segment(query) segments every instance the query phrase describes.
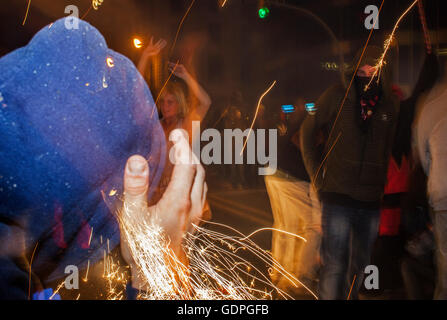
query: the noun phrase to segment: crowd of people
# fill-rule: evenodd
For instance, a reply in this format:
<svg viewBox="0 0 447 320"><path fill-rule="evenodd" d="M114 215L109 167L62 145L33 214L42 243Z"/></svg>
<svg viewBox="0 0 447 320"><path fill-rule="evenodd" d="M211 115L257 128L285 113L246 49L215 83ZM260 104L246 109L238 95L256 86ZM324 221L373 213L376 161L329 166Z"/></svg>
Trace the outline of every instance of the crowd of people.
<svg viewBox="0 0 447 320"><path fill-rule="evenodd" d="M177 159L191 153L189 146L198 138L192 130L192 122L204 120L212 103L210 96L182 63L169 63L168 69L177 80L168 81L160 93L156 107L144 77L152 56L159 55L167 43L163 40L147 44L137 68L126 58L108 49L100 33L83 21L80 25L83 33L66 29L62 19L36 35L27 47L15 51L0 59L0 120L4 129L0 141L0 298L23 299L63 276L65 266L75 264L81 267L99 260L106 244L109 250L120 245L123 258L130 265L131 277L130 291L144 286L127 243L119 235L119 224L107 213L123 203L132 204L134 221L143 220L152 212L162 212L161 223L170 239L170 247L186 267L188 262L182 247L183 235L195 224L211 219L211 209L206 199L205 169L198 163L171 163L168 152L174 148ZM428 53L416 84L410 96L405 98L399 87L392 83L391 64L387 64L379 72L374 65L383 52L380 48L369 46L357 54L346 73L346 83L335 84L323 92L310 113L302 98L298 98L292 112L278 112L278 118L269 119L265 106L260 106L253 128L277 129L277 171L264 177L274 219L274 228L303 236L306 242L282 232L273 232L272 255L282 266L322 299L358 299L362 290L366 267L374 263L379 269L382 289L392 288L400 278L409 299L447 299L447 184L443 178L447 173L447 148L443 138L447 137L447 68L433 53ZM234 91L217 122L222 128L246 130L249 126L243 110L245 104L241 92ZM234 189L263 184L256 170L246 171L241 163L223 167ZM274 271L271 278L279 288L289 289L290 282ZM123 196L117 203L113 198L119 188L123 190ZM191 139L169 139L174 135L182 137L183 129ZM112 59L113 64L105 64L106 59Z"/></svg>

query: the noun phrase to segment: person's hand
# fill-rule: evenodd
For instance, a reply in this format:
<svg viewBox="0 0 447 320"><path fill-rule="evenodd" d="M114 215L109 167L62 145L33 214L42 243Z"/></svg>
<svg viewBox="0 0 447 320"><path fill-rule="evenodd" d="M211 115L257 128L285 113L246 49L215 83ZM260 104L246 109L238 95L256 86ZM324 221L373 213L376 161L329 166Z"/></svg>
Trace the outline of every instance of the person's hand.
<svg viewBox="0 0 447 320"><path fill-rule="evenodd" d="M154 44L154 39L152 36L151 39L149 43L146 47L143 52L143 56L147 58L149 57L158 55L161 51L167 44L167 43L164 39L160 39L159 41Z"/></svg>
<svg viewBox="0 0 447 320"><path fill-rule="evenodd" d="M171 72L177 77L186 81L189 77L190 79L190 75L186 68L181 64L178 64L170 62L168 64L168 68L169 72Z"/></svg>
<svg viewBox="0 0 447 320"><path fill-rule="evenodd" d="M143 157L136 155L129 158L126 165L124 176L124 204L129 212L125 217L131 220L125 222L138 224L156 215L160 224L169 240L170 247L180 261L186 264L182 245L184 234L193 230L192 224L198 224L201 219L207 192L207 186L205 182L205 171L198 161L190 161L195 157L191 151L188 142L180 130L173 130L174 140L173 154L176 162L169 185L159 202L155 206L148 207L147 200L147 195L149 180L149 167L147 162ZM121 244L122 255L131 268L132 278L132 286L137 287L145 287L138 275L138 271L125 237L122 237Z"/></svg>

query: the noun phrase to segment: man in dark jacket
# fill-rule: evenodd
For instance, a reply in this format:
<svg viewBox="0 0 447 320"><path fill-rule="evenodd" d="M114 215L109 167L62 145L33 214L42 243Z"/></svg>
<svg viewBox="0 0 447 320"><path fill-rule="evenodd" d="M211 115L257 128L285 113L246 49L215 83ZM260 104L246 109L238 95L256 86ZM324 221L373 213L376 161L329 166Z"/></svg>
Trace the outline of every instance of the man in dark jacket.
<svg viewBox="0 0 447 320"><path fill-rule="evenodd" d="M322 205L322 267L320 275L320 299L344 299L348 297L350 285L355 281L351 295L354 300L363 281L364 268L369 264L372 247L377 235L380 213L379 209L386 179L387 168L399 111L398 98L392 94L390 66L386 65L379 73L380 79L375 78L365 90L375 70L375 65L382 52L380 48L369 46L362 57L360 52L354 60L351 69L351 77L360 59L361 59L354 81L348 92L342 108L342 102L348 89L340 83L331 87L316 101L317 113L308 116L302 124L301 141L304 161L308 172L318 192ZM319 153L315 141L316 133L323 128L331 128L324 154Z"/></svg>

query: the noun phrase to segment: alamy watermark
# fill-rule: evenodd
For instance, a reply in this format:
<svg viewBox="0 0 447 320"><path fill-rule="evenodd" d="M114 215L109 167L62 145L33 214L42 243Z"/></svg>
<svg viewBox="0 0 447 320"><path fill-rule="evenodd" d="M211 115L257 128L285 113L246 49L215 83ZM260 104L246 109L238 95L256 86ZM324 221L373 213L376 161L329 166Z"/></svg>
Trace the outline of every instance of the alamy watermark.
<svg viewBox="0 0 447 320"><path fill-rule="evenodd" d="M219 130L211 128L204 130L201 134L200 127L200 121L192 121L192 150L195 156L188 159L190 163L197 164L201 163L206 165L215 164L244 164L244 155L246 155L246 164L255 164L266 167L258 167L258 175L274 175L277 169L277 129L259 129L255 130L247 129L243 131L239 128L233 129L224 129L223 136ZM169 140L175 143L182 139L189 141L189 136L186 130L178 129L180 130L174 130L170 133ZM172 164L178 163L175 157L175 148L169 149L169 158ZM205 146L201 147L201 142L208 142ZM268 150L266 143L268 135Z"/></svg>

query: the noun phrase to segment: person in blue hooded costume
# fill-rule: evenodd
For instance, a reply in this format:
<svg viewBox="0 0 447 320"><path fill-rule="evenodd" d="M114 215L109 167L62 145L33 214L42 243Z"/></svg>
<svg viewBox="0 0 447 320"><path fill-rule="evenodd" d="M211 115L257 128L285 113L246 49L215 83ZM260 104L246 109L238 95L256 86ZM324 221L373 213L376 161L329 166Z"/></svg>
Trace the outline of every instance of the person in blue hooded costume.
<svg viewBox="0 0 447 320"><path fill-rule="evenodd" d="M16 50L0 59L0 299L29 299L30 295L46 288L49 283L66 277L65 268L71 264L82 270L102 259L105 251L112 250L120 244L120 234L115 212L126 193L146 203L159 181L163 169L166 149L164 135L150 90L130 60L108 48L104 38L94 27L79 19L79 29L67 29L63 18L37 32L27 46ZM169 237L175 233L182 235L184 226L178 227L175 222L179 215L188 216L191 212L191 186L197 183L204 184L201 165L179 166L171 189L158 209L171 218L174 229L167 228ZM172 199L184 199L181 206L172 206ZM130 193L123 189L123 172L127 183ZM125 259L132 266L132 257Z"/></svg>

